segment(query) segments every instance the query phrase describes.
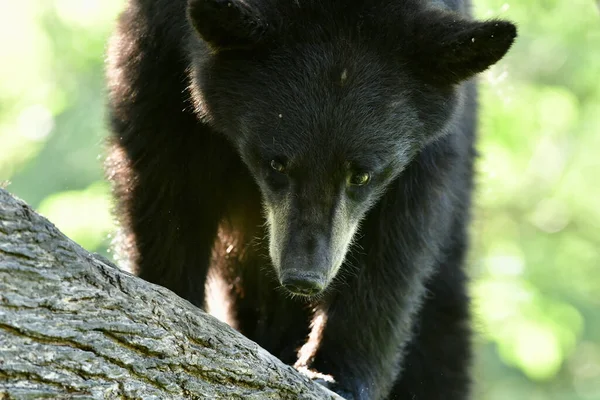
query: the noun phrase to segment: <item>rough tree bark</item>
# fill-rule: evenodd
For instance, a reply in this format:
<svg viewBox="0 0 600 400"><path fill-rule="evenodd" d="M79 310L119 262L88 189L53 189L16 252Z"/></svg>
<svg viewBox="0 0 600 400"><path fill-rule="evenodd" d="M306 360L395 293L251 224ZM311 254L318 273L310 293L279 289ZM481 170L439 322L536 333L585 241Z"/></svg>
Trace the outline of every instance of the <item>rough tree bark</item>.
<svg viewBox="0 0 600 400"><path fill-rule="evenodd" d="M14 198L0 187L0 399L66 398L147 399L197 398L204 399L340 399L340 397L311 381L226 325L206 314L165 288L150 284L121 270L100 257L90 254L70 240L23 202Z"/></svg>

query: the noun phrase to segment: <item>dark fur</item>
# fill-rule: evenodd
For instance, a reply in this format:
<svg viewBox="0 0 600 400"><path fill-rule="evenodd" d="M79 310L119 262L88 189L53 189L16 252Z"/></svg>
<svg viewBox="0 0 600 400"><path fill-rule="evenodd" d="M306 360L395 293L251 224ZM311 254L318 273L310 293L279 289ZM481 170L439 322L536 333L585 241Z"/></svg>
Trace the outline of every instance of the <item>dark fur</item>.
<svg viewBox="0 0 600 400"><path fill-rule="evenodd" d="M205 281L225 282L217 300L229 305L229 323L285 362L334 376L335 384L322 382L345 396L358 399L466 399L469 393L470 325L463 264L468 243L467 234L475 152L476 92L473 82L462 82L499 60L509 48L516 34L514 26L501 20L484 23L469 21L466 2L446 0L429 7L417 0L245 0L190 0L189 8L186 0L130 0L110 46L108 68L113 139L108 171L120 203L126 250L135 270L142 278L167 287L199 306L205 307ZM328 289L313 298L296 298L280 287L284 274L304 268L324 279ZM334 276L333 243L340 240L334 230L361 222L338 274ZM345 187L348 161L374 174L368 187ZM312 329L319 346L297 363L297 351L307 340L313 315L326 319L323 330ZM283 157L290 166L286 176L274 174L267 162ZM269 256L269 240L274 240L268 228L281 230ZM268 226L265 217L275 215Z"/></svg>

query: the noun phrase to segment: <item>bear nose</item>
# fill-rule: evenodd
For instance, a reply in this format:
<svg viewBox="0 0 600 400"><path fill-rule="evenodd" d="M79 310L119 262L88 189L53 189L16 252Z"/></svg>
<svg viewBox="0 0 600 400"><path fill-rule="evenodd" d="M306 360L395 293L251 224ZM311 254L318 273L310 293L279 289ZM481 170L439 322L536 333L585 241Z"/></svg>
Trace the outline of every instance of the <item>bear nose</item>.
<svg viewBox="0 0 600 400"><path fill-rule="evenodd" d="M316 275L307 273L291 271L285 274L281 280L282 285L289 291L296 294L307 296L315 295L324 289L324 280Z"/></svg>

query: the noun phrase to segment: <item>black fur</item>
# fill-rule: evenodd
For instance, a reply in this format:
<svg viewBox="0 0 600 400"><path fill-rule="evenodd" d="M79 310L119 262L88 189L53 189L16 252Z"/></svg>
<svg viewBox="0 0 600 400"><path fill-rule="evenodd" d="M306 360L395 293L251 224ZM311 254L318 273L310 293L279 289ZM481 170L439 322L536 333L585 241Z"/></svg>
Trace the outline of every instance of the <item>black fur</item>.
<svg viewBox="0 0 600 400"><path fill-rule="evenodd" d="M166 287L201 307L227 304L225 320L273 354L305 372L331 375L335 382L313 375L322 383L351 399L467 399L469 393L470 325L463 264L468 245L467 228L472 188L476 115L476 89L470 78L502 58L516 37L516 27L505 21L477 22L470 20L466 1L370 0L163 0L130 0L110 45L108 67L113 148L106 167L121 206L125 250L135 271L143 278ZM370 174L367 185L354 184L361 172ZM206 305L206 287L211 295Z"/></svg>

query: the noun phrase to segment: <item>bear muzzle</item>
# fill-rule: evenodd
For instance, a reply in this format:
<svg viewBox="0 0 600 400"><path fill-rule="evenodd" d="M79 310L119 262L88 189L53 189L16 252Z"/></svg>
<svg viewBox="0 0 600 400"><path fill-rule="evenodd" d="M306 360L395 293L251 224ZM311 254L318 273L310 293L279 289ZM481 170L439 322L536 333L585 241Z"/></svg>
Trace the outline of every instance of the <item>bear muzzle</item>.
<svg viewBox="0 0 600 400"><path fill-rule="evenodd" d="M281 285L294 294L306 296L313 296L323 291L329 282L331 266L331 251L328 238L324 235L311 233L307 234L306 232L297 234L289 240L282 252L281 257L281 263L279 267L279 277Z"/></svg>

